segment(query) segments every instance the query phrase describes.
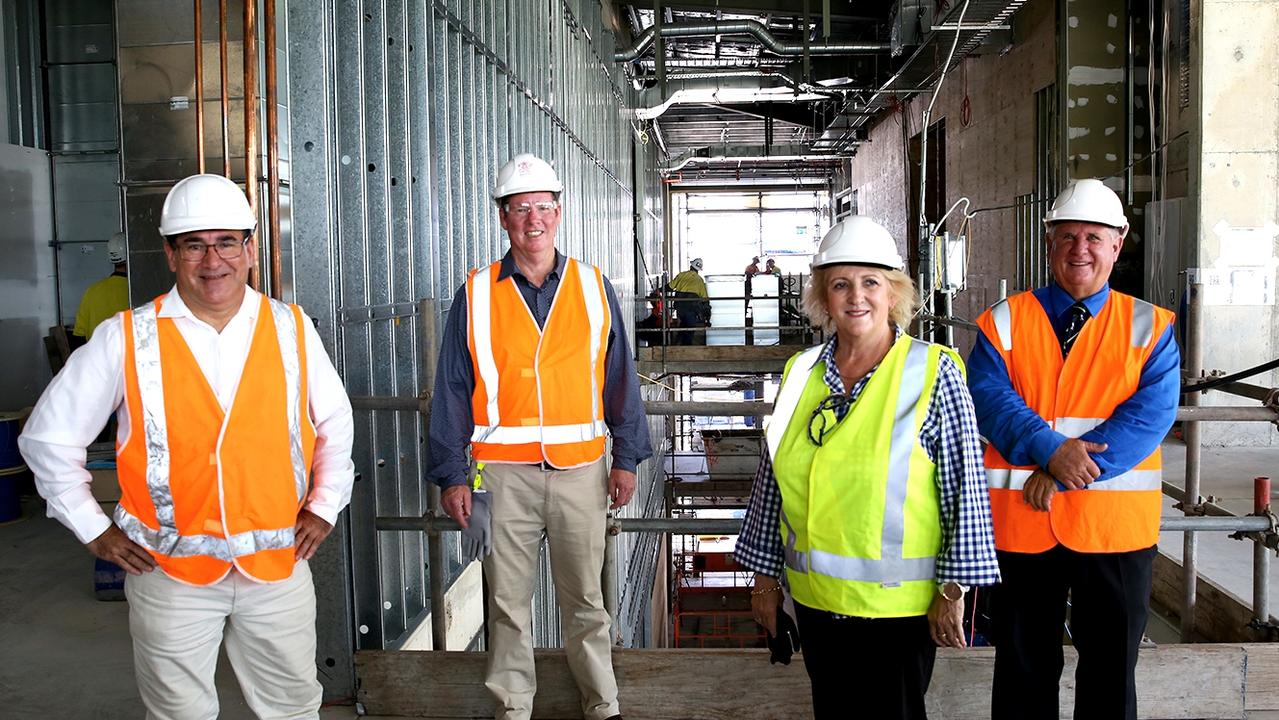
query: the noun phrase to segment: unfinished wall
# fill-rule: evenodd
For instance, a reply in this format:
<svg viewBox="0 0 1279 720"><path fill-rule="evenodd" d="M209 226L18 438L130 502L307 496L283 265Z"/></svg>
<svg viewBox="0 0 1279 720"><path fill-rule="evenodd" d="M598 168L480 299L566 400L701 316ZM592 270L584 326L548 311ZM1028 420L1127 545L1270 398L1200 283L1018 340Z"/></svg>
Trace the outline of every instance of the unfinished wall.
<svg viewBox="0 0 1279 720"><path fill-rule="evenodd" d="M946 206L965 195L971 200L973 209L1012 206L1015 197L1033 190L1035 164L1035 92L1056 81L1054 0L1031 0L1013 19L1014 46L1006 53L970 57L950 72L933 109L932 122L946 119ZM920 94L907 103L902 111L879 120L851 163L850 186L857 191L858 211L884 224L899 239L904 257L906 238L914 238L918 221L907 217L905 146L910 137L920 133L921 116L931 98ZM955 298L955 316L971 320L997 298L999 279L1014 277L1014 212L1009 208L980 212L972 222L968 288ZM965 352L972 341L971 333L958 331L955 340ZM967 94L972 116L967 126L962 122L961 107ZM953 220L947 224L955 231L959 227Z"/></svg>
<svg viewBox="0 0 1279 720"><path fill-rule="evenodd" d="M1197 206L1197 251L1190 259L1205 285L1204 368L1234 372L1275 357L1279 315L1275 310L1276 244L1279 240L1279 88L1273 79L1279 76L1279 1L1206 0L1192 4L1192 51L1199 111L1191 158L1191 198ZM1213 423L1202 426L1205 443L1221 445L1272 445L1277 440L1274 426L1262 423L1235 424ZM1241 399L1210 391L1204 398L1204 404L1254 404ZM1253 377L1252 383L1275 386L1275 372ZM1218 329L1230 328L1229 336Z"/></svg>

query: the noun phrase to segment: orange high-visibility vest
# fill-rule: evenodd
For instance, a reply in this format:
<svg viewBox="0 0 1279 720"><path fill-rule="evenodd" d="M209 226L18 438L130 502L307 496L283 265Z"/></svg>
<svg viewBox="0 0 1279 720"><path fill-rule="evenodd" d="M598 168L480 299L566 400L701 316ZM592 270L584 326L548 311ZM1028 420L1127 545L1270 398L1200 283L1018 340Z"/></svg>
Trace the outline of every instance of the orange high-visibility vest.
<svg viewBox="0 0 1279 720"><path fill-rule="evenodd" d="M1030 292L1021 293L996 304L977 319L982 332L1004 360L1014 389L1028 405L1061 434L1075 439L1102 423L1137 390L1143 366L1174 317L1170 311L1113 290L1101 311L1085 324L1064 363L1057 337L1040 301ZM1079 552L1123 552L1149 547L1157 543L1161 505L1161 454L1158 448L1134 467L1121 474L1079 490L1057 491L1048 512L1035 511L1023 499L1023 488L1036 466L1012 466L991 443L984 454L997 549L1034 554L1061 544Z"/></svg>
<svg viewBox="0 0 1279 720"><path fill-rule="evenodd" d="M113 520L131 539L149 551L168 576L193 585L207 585L223 579L233 565L250 578L267 583L288 579L294 567L294 527L306 495L316 435L308 411L305 339L300 309L263 296L242 376L229 412L225 413L172 318L157 317L163 298L124 314L125 373L129 436L116 450L121 496Z"/></svg>
<svg viewBox="0 0 1279 720"><path fill-rule="evenodd" d="M601 272L596 268L569 258L544 326L540 329L511 276L499 282L500 262L471 272L466 284L468 308L468 342L474 369L472 458L485 462L528 463L546 462L559 469L585 466L603 457L607 427L603 418L604 365L611 319Z"/></svg>

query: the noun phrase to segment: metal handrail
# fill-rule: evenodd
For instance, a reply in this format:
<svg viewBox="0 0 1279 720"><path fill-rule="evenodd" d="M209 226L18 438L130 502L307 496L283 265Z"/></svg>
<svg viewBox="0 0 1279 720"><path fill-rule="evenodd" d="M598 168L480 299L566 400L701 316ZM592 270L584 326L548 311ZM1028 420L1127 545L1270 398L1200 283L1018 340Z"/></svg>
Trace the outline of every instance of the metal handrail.
<svg viewBox="0 0 1279 720"><path fill-rule="evenodd" d="M659 532L686 535L739 535L743 520L738 518L610 518L607 524L607 531L610 536L623 532ZM1165 531L1247 532L1266 533L1275 531L1273 519L1267 516L1249 515L1245 516L1163 516L1160 521L1160 529ZM407 516L378 516L374 522L378 531L457 531L461 528L451 517L428 515L419 517Z"/></svg>
<svg viewBox="0 0 1279 720"><path fill-rule="evenodd" d="M765 401L644 401L646 414L661 416L699 415L706 416L754 416L771 414L773 404ZM1252 406L1182 406L1177 409L1176 420L1181 421L1276 422L1279 418L1279 412L1268 407ZM424 393L422 397L406 396L350 396L352 407L358 410L414 412L428 414L430 409L430 393Z"/></svg>

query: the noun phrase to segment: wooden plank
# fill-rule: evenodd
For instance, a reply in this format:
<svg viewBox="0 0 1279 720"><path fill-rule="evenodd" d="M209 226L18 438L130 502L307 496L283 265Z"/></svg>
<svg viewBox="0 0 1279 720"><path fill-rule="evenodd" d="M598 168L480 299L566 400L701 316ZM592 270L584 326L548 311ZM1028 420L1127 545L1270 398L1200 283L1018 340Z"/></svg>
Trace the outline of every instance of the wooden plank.
<svg viewBox="0 0 1279 720"><path fill-rule="evenodd" d="M811 719L809 686L800 655L789 666L769 665L765 650L613 650L623 712L630 720L743 720L747 718ZM1137 671L1141 718L1169 720L1196 718L1245 718L1245 710L1279 709L1279 646L1252 644L1172 645L1142 650ZM361 651L355 655L360 700L371 714L446 719L492 717L492 701L483 683L484 653L457 653ZM941 720L983 720L989 717L989 693L994 654L990 647L965 650L940 650L928 698L929 716ZM577 720L581 717L576 690L560 649L536 651L538 686L533 715L538 720ZM1062 718L1073 713L1075 651L1067 647L1061 694Z"/></svg>
<svg viewBox="0 0 1279 720"><path fill-rule="evenodd" d="M1279 712L1279 645L1269 644L1250 644L1245 646L1248 651L1245 686L1245 708L1251 714L1265 711Z"/></svg>

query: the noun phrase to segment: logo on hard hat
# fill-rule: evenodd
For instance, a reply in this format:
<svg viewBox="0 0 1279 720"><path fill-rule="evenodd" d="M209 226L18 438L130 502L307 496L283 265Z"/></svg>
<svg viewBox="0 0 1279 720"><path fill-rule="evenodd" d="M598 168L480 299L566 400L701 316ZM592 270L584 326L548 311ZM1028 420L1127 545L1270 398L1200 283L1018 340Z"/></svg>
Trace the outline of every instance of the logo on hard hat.
<svg viewBox="0 0 1279 720"><path fill-rule="evenodd" d="M526 174L533 169L532 163L526 160L523 160L517 163L517 172L521 174Z"/></svg>

